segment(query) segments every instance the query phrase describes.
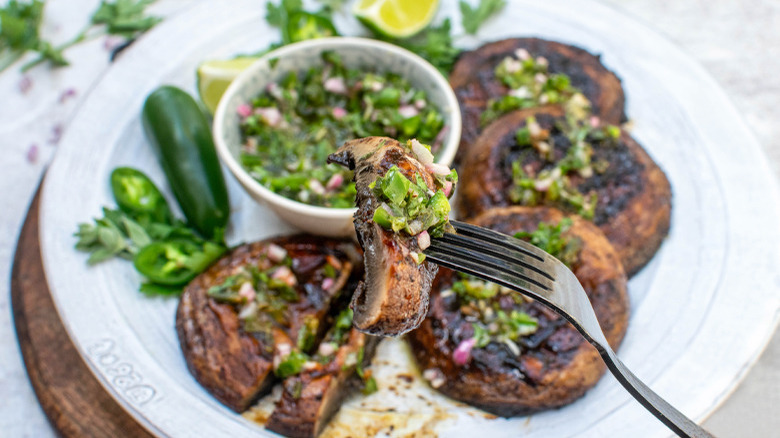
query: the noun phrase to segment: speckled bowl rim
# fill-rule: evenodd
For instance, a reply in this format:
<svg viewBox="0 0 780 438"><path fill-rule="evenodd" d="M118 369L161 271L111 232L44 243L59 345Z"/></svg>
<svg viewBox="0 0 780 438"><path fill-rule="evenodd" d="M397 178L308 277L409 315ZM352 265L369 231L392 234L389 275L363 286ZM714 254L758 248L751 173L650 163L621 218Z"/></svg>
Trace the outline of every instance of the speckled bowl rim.
<svg viewBox="0 0 780 438"><path fill-rule="evenodd" d="M301 50L324 47L331 48L336 51L345 47L363 49L368 51L378 49L414 63L429 75L438 88L442 89L448 111L444 113L445 119L449 118L448 122L449 130L437 162L449 166L455 158L461 137L462 124L460 108L455 95L447 79L432 65L420 56L398 46L376 40L357 37L330 37L290 44L265 54L247 68L233 80L221 98L213 119L213 137L219 158L247 191L251 191L267 202L302 215L323 217L329 219L350 217L355 213L356 208L334 208L311 205L296 201L275 193L256 180L247 172L230 151L225 134L225 124L230 98L241 90L250 79L265 67L269 60L281 58Z"/></svg>

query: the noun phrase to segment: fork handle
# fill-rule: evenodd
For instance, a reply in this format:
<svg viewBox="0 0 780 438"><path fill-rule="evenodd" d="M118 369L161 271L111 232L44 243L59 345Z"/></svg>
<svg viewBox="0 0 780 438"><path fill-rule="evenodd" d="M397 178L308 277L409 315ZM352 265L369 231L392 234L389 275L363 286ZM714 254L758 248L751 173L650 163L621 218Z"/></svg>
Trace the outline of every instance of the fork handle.
<svg viewBox="0 0 780 438"><path fill-rule="evenodd" d="M597 348L608 368L625 389L641 404L656 417L680 437L701 438L714 438L714 436L687 417L662 398L641 381L621 362L610 348L604 348L597 344Z"/></svg>

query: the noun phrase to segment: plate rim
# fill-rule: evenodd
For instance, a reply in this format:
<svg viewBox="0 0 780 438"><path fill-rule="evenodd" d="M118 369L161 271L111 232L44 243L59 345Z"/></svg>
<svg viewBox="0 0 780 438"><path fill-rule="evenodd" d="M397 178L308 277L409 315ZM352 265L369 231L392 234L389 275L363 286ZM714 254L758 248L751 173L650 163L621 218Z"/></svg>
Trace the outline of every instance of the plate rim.
<svg viewBox="0 0 780 438"><path fill-rule="evenodd" d="M686 66L695 69L693 76L709 81L709 90L714 92L714 100L725 102L723 109L732 115L737 128L745 137L745 143L754 155L752 162L758 161L761 168L759 173L773 175L766 160L759 160L766 157L752 130L737 111L728 95L709 72L676 44L640 20L621 11L612 6L587 0L588 6L608 10L654 36L655 41L663 41L667 46L675 48L672 54L685 60ZM754 342L760 345L747 360L743 360L738 373L704 412L696 417L700 422L708 417L732 394L747 375L765 349L780 324L780 308L774 312L769 324L771 330L751 333ZM64 317L61 303L54 292L55 307L71 340L84 361L107 392L135 419L144 427L157 436L168 436L122 397L106 380L105 376L89 358L85 347L78 341L68 320ZM181 21L201 10L208 1L194 7L188 8L168 18L159 26L144 36L127 51L137 53L152 41L167 31L166 22ZM41 198L42 207L39 213L39 231L44 239L41 240L42 260L45 272L52 261L47 260L45 240L47 219L46 211L47 199L51 197L53 183L51 178L46 178L43 183ZM108 68L107 73L123 68L131 57L126 54L119 61ZM100 83L110 80L111 74L106 74L91 89L84 102L95 98L93 91L99 87ZM777 182L773 177L773 183L768 188L776 206L779 198ZM55 157L49 171L63 161L60 147ZM83 103L75 112L68 125L69 128L83 111ZM66 129L63 144L68 140L68 129ZM51 290L55 289L47 277L47 283ZM538 5L529 6L525 1L522 7L538 7ZM521 6L519 2L511 7Z"/></svg>

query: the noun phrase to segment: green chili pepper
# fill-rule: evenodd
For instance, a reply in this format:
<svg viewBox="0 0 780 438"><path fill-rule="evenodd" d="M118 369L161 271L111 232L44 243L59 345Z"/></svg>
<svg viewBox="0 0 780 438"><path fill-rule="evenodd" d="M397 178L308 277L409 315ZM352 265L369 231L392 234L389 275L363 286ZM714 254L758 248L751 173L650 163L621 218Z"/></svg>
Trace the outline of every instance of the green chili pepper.
<svg viewBox="0 0 780 438"><path fill-rule="evenodd" d="M147 97L142 112L142 122L148 139L157 153L173 192L188 222L204 236L210 239L220 239L229 218L229 203L226 185L213 143L210 126L200 107L191 96L182 90L171 86L162 86Z"/></svg>
<svg viewBox="0 0 780 438"><path fill-rule="evenodd" d="M183 285L191 280L225 252L225 247L211 242L206 242L201 245L189 240L174 240L170 241L155 242L142 248L134 258L134 265L136 269L154 283L165 285Z"/></svg>
<svg viewBox="0 0 780 438"><path fill-rule="evenodd" d="M284 359L274 371L276 376L283 379L290 376L298 374L301 372L304 363L308 360L307 356L302 353L297 351L293 351Z"/></svg>
<svg viewBox="0 0 780 438"><path fill-rule="evenodd" d="M144 174L138 170L127 167L121 167L113 170L110 180L113 195L120 209L141 222L172 223L172 214L167 202L155 184Z"/></svg>
<svg viewBox="0 0 780 438"><path fill-rule="evenodd" d="M398 166L393 166L380 181L381 189L385 196L394 204L402 204L405 198L411 184L411 181L403 175L397 167Z"/></svg>

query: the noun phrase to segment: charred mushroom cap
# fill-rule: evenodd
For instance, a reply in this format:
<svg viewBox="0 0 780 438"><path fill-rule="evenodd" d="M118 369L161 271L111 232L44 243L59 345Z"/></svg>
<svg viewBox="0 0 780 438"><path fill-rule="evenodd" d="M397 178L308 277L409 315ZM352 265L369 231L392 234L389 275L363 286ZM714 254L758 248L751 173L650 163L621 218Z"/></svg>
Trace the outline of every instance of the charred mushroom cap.
<svg viewBox="0 0 780 438"><path fill-rule="evenodd" d="M340 407L344 399L362 384L360 377L355 373L355 365L348 365L350 356L356 356L359 350L364 350L362 367L369 365L379 339L351 329L347 343L339 348L333 361L325 367L302 373L298 376L290 377L284 381L282 396L265 425L266 429L273 431L290 438L316 438Z"/></svg>
<svg viewBox="0 0 780 438"><path fill-rule="evenodd" d="M613 245L629 277L639 271L653 256L668 233L671 213L671 188L665 174L633 138L623 131L615 146L600 147L598 143L593 144L593 162L598 160L608 163L606 170L589 178L572 177L572 181L583 194L594 190L598 199L593 220ZM509 193L512 186L512 161L522 160L522 165L541 169L546 163L538 154L527 154L521 157L515 138L517 130L525 126L528 117L534 117L541 128L554 133L556 122L564 119L563 110L555 106L509 113L493 123L482 133L461 163L461 179L458 209L462 217L473 216L491 208L513 205ZM553 136L558 153L566 153L559 148L570 145L564 135Z"/></svg>
<svg viewBox="0 0 780 438"><path fill-rule="evenodd" d="M582 91L584 95L591 103L593 113L607 123L616 125L626 121L624 106L625 99L620 79L601 64L599 57L577 47L556 42L533 38L511 38L487 44L475 50L463 53L455 65L449 79L460 105L463 121L462 137L458 153L459 162L471 148L482 130L481 116L487 106L488 100L506 95L509 90L495 77L494 69L506 56L514 56L516 49L525 49L534 57L542 56L548 60L550 73L568 74L572 85Z"/></svg>
<svg viewBox="0 0 780 438"><path fill-rule="evenodd" d="M449 288L457 277L453 271L442 268L435 281L431 297L431 306L428 317L419 328L408 335L417 362L423 371L431 370L442 377L437 383L439 392L497 415L508 417L527 414L568 404L580 397L600 379L606 369L597 352L568 322L538 302L526 302L521 309L539 320L537 332L517 340L522 352L517 356L502 344L490 343L485 347L472 350L470 360L464 365L457 365L452 356L460 342L473 335L471 323L462 312L455 296L442 296L441 292ZM573 223L567 235L580 240L581 246L577 262L571 267L588 294L600 324L611 346L617 349L626 330L629 311L626 277L612 247L599 229L589 222L573 216ZM556 223L565 217L559 210L543 207L515 207L491 209L470 222L509 234L519 231L532 232L541 222Z"/></svg>
<svg viewBox="0 0 780 438"><path fill-rule="evenodd" d="M347 142L329 157L329 161L343 165L355 171L357 212L353 216L359 242L364 251L365 279L358 287L353 297L351 306L354 311L354 326L365 333L382 336L399 336L418 326L427 312L429 291L438 267L430 262L417 263L410 253L420 251L416 238L386 230L373 221L374 212L380 204L369 185L396 164L404 176L411 179L416 175L422 176L429 188L433 189L433 179L420 162L410 156L405 148L397 141L386 137L369 137Z"/></svg>
<svg viewBox="0 0 780 438"><path fill-rule="evenodd" d="M322 320L331 309L347 280L354 265L352 259L359 251L353 243L307 235L298 235L267 240L239 246L197 277L185 288L177 310L176 327L181 347L189 370L199 383L217 399L237 412L243 411L255 400L269 391L273 381L273 346L266 340L244 331L235 308L229 304L219 302L208 296L209 287L219 284L245 266L252 264L263 266L268 264L266 252L270 243L281 246L293 260L292 269L301 281L295 288L300 300L287 306L286 315L289 325L283 329L288 337L294 338L307 315ZM321 280L317 281L311 276L313 271L322 265L327 255L338 257L344 267L331 287L323 290ZM361 275L360 259L354 274ZM321 323L321 332L327 327Z"/></svg>

